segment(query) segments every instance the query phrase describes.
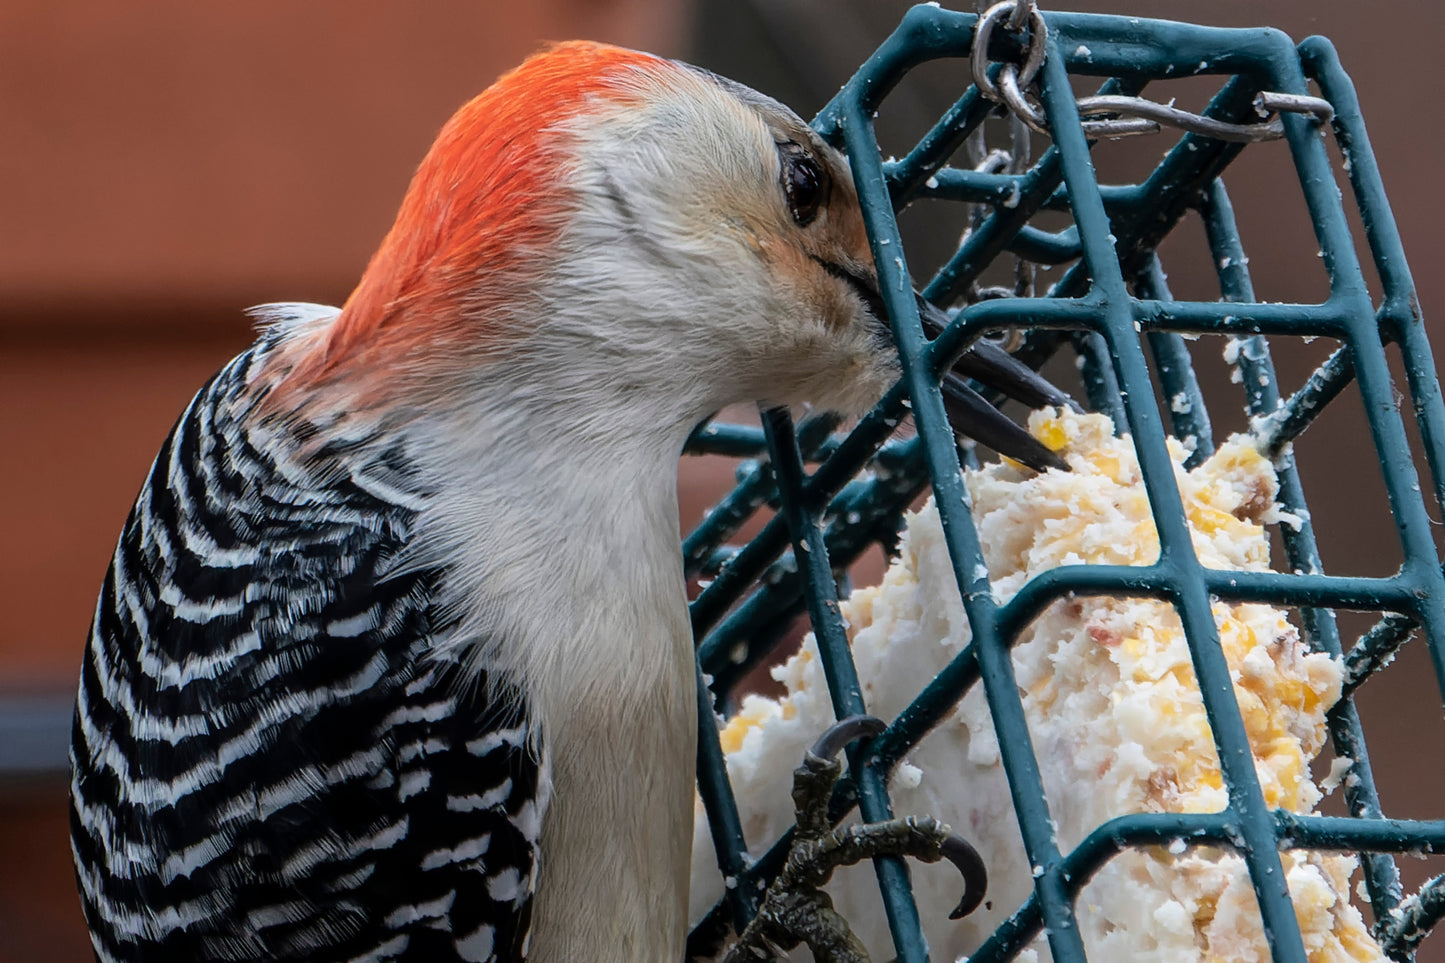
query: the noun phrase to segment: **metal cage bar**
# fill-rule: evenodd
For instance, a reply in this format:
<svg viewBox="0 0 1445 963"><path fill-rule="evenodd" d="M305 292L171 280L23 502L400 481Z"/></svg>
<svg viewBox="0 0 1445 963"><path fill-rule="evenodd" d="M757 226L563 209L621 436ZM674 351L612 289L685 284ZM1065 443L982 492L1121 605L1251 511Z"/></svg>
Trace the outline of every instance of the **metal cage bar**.
<svg viewBox="0 0 1445 963"><path fill-rule="evenodd" d="M743 465L738 487L685 542L688 572L715 575L691 605L699 656L699 782L721 868L735 884L694 934L741 926L756 910L761 886L777 872L788 840L745 840L725 771L712 699L726 707L743 669L763 661L797 612L808 611L838 717L866 710L836 600L844 570L870 543L889 540L907 503L931 486L973 639L876 738L849 748L850 776L836 788L830 811L839 820L856 806L868 821L892 816L887 784L894 766L976 683L984 686L1028 859L1038 869L1033 892L970 958L1007 960L1043 932L1057 961L1084 960L1073 900L1094 873L1118 852L1175 838L1234 849L1245 859L1275 961L1306 960L1278 852L1300 847L1358 852L1379 936L1403 898L1393 852L1445 852L1445 821L1391 820L1382 811L1352 695L1414 631L1423 638L1445 694L1445 581L1416 471L1387 363L1386 345L1399 349L1434 496L1445 505L1445 410L1414 288L1351 86L1328 42L1313 37L1297 47L1279 31L1225 29L1129 18L1045 12L1049 43L1039 87L1053 145L1019 175L948 168L948 160L994 109L971 85L901 161L881 161L872 118L905 73L930 59L969 57L978 17L925 5L914 8L813 123L850 157L904 377L850 433L831 435L836 424L817 418L795 428L785 412L764 412L762 430L711 423L694 432L693 450L767 460ZM1065 593L1159 598L1174 606L1184 627L1230 802L1224 812L1203 815L1139 814L1112 819L1065 853L1058 844L1013 672L1010 647L1033 617ZM1088 402L1132 435L1160 543L1159 559L1147 566L1072 566L1043 573L1003 605L992 594L939 384L941 374L975 337L1013 325L1033 328L1019 355L1035 366L1064 348L1080 357ZM1329 296L1317 305L1257 302L1222 176L1245 145L1183 134L1149 176L1134 184L1099 184L1070 78L1101 77L1100 94L1133 94L1158 81L1197 75L1218 75L1221 87L1203 113L1218 120L1247 121L1258 90L1304 95L1313 80L1335 110L1332 123L1383 291L1373 304L1315 119L1283 114L1284 137L1329 278ZM1346 819L1271 810L1264 801L1211 610L1212 599L1297 607L1306 643L1337 658L1344 654L1335 609L1377 611L1384 617L1348 651L1347 693L1327 717L1334 751L1351 759ZM1165 437L1195 437L1199 459L1213 447L1211 420L1182 334L1235 336L1244 399L1279 478L1281 503L1304 521L1282 532L1288 573L1206 569L1195 556ZM1290 442L1352 383L1364 403L1404 561L1393 576L1367 578L1324 573ZM922 290L940 304L957 299L1001 256L1069 266L1044 297L991 299L966 306L932 342L923 336L895 212L919 198L986 205L990 211ZM1200 212L1217 273L1220 301L1175 301L1164 280L1158 246L1191 210ZM875 867L899 961L928 959L905 866L883 857ZM1281 393L1270 355L1270 338L1333 337L1343 344L1292 396ZM1384 945L1403 960L1445 904L1428 898L1409 935ZM779 513L745 546L726 542L765 503ZM1032 222L1040 211L1066 211L1074 226L1048 231ZM1168 428L1148 375L1152 356L1168 406ZM891 437L911 408L918 437ZM747 848L772 847L754 861Z"/></svg>

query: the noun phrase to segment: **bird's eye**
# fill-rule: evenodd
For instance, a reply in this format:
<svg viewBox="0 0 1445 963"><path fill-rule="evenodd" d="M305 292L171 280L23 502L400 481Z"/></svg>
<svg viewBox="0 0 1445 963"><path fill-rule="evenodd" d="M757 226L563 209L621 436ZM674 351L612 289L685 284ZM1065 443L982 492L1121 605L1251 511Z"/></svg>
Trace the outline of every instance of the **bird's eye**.
<svg viewBox="0 0 1445 963"><path fill-rule="evenodd" d="M806 226L814 220L825 194L825 177L817 162L796 143L779 144L779 153L782 167L781 179L791 215L799 226Z"/></svg>

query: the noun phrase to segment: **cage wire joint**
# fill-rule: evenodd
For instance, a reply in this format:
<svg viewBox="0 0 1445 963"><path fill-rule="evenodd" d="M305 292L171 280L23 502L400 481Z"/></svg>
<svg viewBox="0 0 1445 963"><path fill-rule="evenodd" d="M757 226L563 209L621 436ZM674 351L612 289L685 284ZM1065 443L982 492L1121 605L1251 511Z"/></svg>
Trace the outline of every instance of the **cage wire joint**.
<svg viewBox="0 0 1445 963"><path fill-rule="evenodd" d="M1245 861L1275 961L1305 963L1306 954L1278 855L1283 848L1358 852L1376 936L1391 959L1407 960L1445 908L1445 884L1438 878L1407 900L1392 854L1445 852L1445 820L1390 820L1382 810L1359 717L1348 693L1327 716L1333 752L1351 761L1344 787L1348 818L1298 814L1266 806L1210 606L1217 600L1298 608L1301 634L1311 648L1346 661L1350 693L1371 682L1398 648L1416 636L1430 653L1437 686L1445 693L1445 580L1390 374L1385 346L1399 350L1434 499L1445 505L1445 409L1411 278L1351 83L1327 40L1292 41L1278 30L1221 28L1099 15L1041 12L1032 0L1005 0L979 15L916 6L813 122L850 159L904 376L850 432L839 433L836 418L765 412L761 429L713 423L695 431L690 449L750 457L734 490L684 542L687 574L711 579L690 605L699 663L699 787L720 867L736 883L694 930L689 953L698 952L725 927L740 933L758 911L760 888L781 871L792 840L746 840L728 777L713 705L726 708L743 673L766 658L798 612L808 611L837 719L868 713L837 604L847 567L870 545L889 539L909 502L932 487L973 640L874 738L847 746L848 774L833 787L826 818L835 824L855 808L870 823L894 818L887 783L893 768L975 685L983 685L1028 862L1037 870L1031 895L969 956L972 963L1010 959L1042 933L1059 963L1086 959L1073 901L1092 874L1119 851L1174 840L1234 849ZM1009 647L1036 614L1069 593L1157 598L1173 604L1183 625L1227 792L1226 810L1207 814L1138 813L1111 819L1066 852L1059 846L1014 674ZM1132 436L1160 544L1159 561L1147 566L1073 565L1044 572L1004 604L993 597L961 470L963 464L939 393L940 380L969 343L991 330L1027 330L1016 356L1035 368L1060 350L1077 354L1089 404ZM1212 429L1185 338L1200 334L1230 335L1247 415L1255 419L1279 480L1279 504L1302 521L1282 529L1283 571L1206 569L1195 555L1165 438L1192 439L1195 463L1213 451ZM1361 394L1404 562L1386 578L1326 574L1289 443L1352 383ZM1329 279L1329 295L1320 304L1257 301L1222 174L1249 144L1282 140L1294 167ZM922 291L936 305L965 299L987 266L1005 254L1063 270L1043 297L975 297L934 337L925 336L894 212L920 198L979 205L983 213ZM882 161L872 120L899 79L925 60L970 57L972 83L900 161ZM1191 210L1203 220L1220 296L1216 301L1175 300L1167 286L1157 247ZM1025 169L948 161L1000 107L1050 138L1053 145ZM1149 176L1131 184L1099 184L1090 154L1096 140L1169 129L1181 134ZM906 866L882 855L874 865L898 961L922 963L928 956ZM1293 393L1282 392L1270 356L1271 339L1320 336L1344 345ZM1338 143L1381 289L1373 296L1365 280L1321 132ZM1194 76L1219 76L1220 89L1198 115L1139 95L1147 84ZM1378 612L1382 620L1345 649L1336 609ZM728 542L753 512L771 502L779 512L745 545ZM1033 221L1040 212L1063 212L1073 225L1049 231ZM1165 397L1187 402L1162 410L1149 379L1152 355ZM1076 98L1070 77L1100 78L1097 94ZM893 435L911 410L917 437Z"/></svg>

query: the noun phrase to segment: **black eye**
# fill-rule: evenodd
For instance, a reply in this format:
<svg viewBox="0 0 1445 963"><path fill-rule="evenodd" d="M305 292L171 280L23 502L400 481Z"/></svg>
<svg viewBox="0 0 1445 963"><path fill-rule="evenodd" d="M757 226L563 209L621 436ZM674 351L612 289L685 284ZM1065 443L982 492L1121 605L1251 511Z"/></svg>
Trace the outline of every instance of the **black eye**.
<svg viewBox="0 0 1445 963"><path fill-rule="evenodd" d="M818 163L797 144L789 143L779 145L779 154L782 167L781 180L792 217L799 226L806 226L815 218L825 193L825 176Z"/></svg>

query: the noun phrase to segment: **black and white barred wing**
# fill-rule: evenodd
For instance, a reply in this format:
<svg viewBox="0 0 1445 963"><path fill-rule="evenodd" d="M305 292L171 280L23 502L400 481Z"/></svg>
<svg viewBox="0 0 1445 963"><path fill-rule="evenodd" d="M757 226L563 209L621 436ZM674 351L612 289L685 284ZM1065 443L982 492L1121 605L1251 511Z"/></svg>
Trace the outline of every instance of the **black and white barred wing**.
<svg viewBox="0 0 1445 963"><path fill-rule="evenodd" d="M543 798L519 703L485 705L481 688L458 686L452 666L426 657L430 642L442 628L433 598L436 573L399 567L421 496L400 454L359 445L316 446L304 462L273 457L249 425L244 386L251 367L265 362L265 344L233 361L196 397L161 451L122 534L98 606L84 663L73 735L72 839L82 897L98 958L120 960L520 960L527 927Z"/></svg>

